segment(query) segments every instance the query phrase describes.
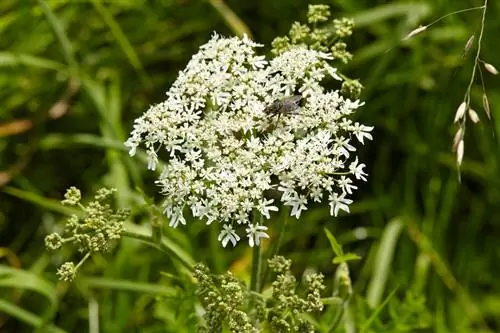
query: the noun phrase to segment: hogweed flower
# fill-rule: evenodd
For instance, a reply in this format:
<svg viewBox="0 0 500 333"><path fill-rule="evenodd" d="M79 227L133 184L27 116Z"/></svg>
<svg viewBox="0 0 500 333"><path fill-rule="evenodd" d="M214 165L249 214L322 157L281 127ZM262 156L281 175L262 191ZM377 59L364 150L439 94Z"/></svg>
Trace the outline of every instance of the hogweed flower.
<svg viewBox="0 0 500 333"><path fill-rule="evenodd" d="M157 182L164 197L164 211L172 228L186 224L187 215L203 220L208 224L216 222L222 225L219 239L225 247L230 241L233 246L241 239L238 233L245 228L250 246L258 245L261 239L267 237L266 226L251 221L250 216L256 212L268 219L283 206L292 207L292 215L298 218L311 202L320 202L328 198L334 216L341 210L349 212L348 205L353 201L345 197L356 189L351 178L366 180L365 165L358 162L354 140L364 144L364 139L372 140L371 127L352 122L349 118L363 103L343 97L338 91L328 91L320 84L325 77L340 78L329 62L331 55L301 46L291 47L269 60L255 52L255 48L262 46L246 38L225 38L215 35L195 54L170 88L165 101L153 106L135 121L133 130L126 144L133 156L140 145L147 151L149 169L155 169L159 159L168 160ZM302 97L296 113L282 112L277 115L266 112L269 106L291 96Z"/></svg>

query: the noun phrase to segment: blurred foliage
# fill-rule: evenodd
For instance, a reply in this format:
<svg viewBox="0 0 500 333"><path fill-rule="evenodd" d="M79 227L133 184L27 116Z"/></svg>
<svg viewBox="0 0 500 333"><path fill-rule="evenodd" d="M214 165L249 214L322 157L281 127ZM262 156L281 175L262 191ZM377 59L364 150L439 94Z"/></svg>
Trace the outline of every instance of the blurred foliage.
<svg viewBox="0 0 500 333"><path fill-rule="evenodd" d="M132 121L151 104L158 102L195 50L215 31L228 35L250 31L256 40L269 46L274 37L285 34L293 22L304 19L308 4L300 0L247 1L213 0L26 1L6 0L0 2L0 258L0 331L5 332L26 332L43 323L53 332L117 332L188 332L195 320L194 284L182 264L136 240L125 239L111 254L94 256L83 268L80 276L72 285L56 281L55 266L77 255L69 250L54 256L43 251L43 236L60 229L68 209L58 204L68 186L75 185L87 194L102 186L118 188L117 206L131 209L134 223L126 226L147 232L150 221L163 221L151 202L162 202L153 183L155 175L145 170L139 156L131 160L122 144L132 126ZM361 158L369 168L370 181L361 188L350 215L333 219L323 205L309 211L299 221L289 220L280 253L293 259L295 273L310 269L320 271L333 282L335 267L331 262L333 254L323 228L330 229L345 250L361 256L363 260L349 262L354 296L345 314L345 331L380 332L428 331L441 332L483 332L500 330L500 246L500 183L499 130L500 80L488 74L484 78L492 113L491 123L482 112L480 124L468 127L461 184L458 177L451 145L454 134L453 116L467 89L473 62L470 58L462 60L462 51L470 35L479 31L481 11L471 11L451 16L404 43L400 40L412 29L453 11L481 5L480 1L408 1L329 0L334 16L354 17L356 29L348 43L355 58L342 69L350 78L359 78L365 87L362 98L367 104L357 116L365 124L375 126L374 142L366 146ZM164 229L165 238L188 260L202 261L218 274L229 268L240 279L249 280L250 251L242 245L233 250L222 250L216 239L217 230L209 230L195 222L180 230ZM481 57L498 68L500 2L489 1ZM473 85L472 106L479 112L482 92L480 85Z"/></svg>

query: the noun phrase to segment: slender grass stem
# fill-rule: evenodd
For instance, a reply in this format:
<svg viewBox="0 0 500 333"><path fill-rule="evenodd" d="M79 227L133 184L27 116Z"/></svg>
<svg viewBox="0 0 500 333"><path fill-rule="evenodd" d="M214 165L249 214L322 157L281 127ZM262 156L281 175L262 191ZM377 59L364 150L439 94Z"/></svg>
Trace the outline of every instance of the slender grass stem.
<svg viewBox="0 0 500 333"><path fill-rule="evenodd" d="M426 27L429 27L433 25L450 16L465 12L482 9L485 11L486 7L486 2L487 2L486 0L484 5L483 3L483 6L479 6L456 11L452 12L440 17L432 22L426 25Z"/></svg>
<svg viewBox="0 0 500 333"><path fill-rule="evenodd" d="M122 236L138 240L144 242L150 246L155 248L168 255L174 257L184 266L190 271L192 271L193 267L192 263L188 261L184 258L180 256L174 251L167 247L162 239L155 241L152 236L146 235L141 234L130 231L123 231Z"/></svg>
<svg viewBox="0 0 500 333"><path fill-rule="evenodd" d="M488 0L485 0L483 6L481 6L483 9L482 15L481 26L479 35L477 43L477 49L474 64L472 71L471 78L468 85L465 98L467 105L469 105L470 99L470 94L473 82L474 82L475 74L477 66L479 66L479 60L481 49L481 44L484 30L487 5Z"/></svg>

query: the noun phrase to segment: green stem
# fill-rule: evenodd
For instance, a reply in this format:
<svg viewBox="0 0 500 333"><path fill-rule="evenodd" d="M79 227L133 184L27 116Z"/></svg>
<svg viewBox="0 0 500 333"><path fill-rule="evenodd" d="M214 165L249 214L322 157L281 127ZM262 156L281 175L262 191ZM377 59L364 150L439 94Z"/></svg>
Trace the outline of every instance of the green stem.
<svg viewBox="0 0 500 333"><path fill-rule="evenodd" d="M465 100L467 104L467 106L469 106L470 100L470 94L473 82L475 77L476 67L479 66L479 60L481 48L482 39L484 30L486 13L487 7L487 0L485 0L483 5L484 6L478 7L483 9L482 16L480 31L477 43L477 49L475 57L474 65L472 71L471 78L468 85L465 96Z"/></svg>
<svg viewBox="0 0 500 333"><path fill-rule="evenodd" d="M332 321L328 329L328 332L335 332L335 331L341 322L341 320L343 317L345 311L345 307L347 302L343 302L338 308L336 312L335 311L335 316Z"/></svg>
<svg viewBox="0 0 500 333"><path fill-rule="evenodd" d="M277 241L276 242L273 247L271 252L265 258L270 259L277 255L281 246L284 237L284 233L285 227L287 223L289 214L289 210L288 207L284 207L284 217L279 220ZM264 271L262 275L262 280L261 278L262 283L261 287L262 287L264 283L265 283L268 277L269 272L268 265L265 265Z"/></svg>
<svg viewBox="0 0 500 333"><path fill-rule="evenodd" d="M74 271L76 272L90 256L91 254L89 251L79 262L75 267Z"/></svg>
<svg viewBox="0 0 500 333"><path fill-rule="evenodd" d="M261 261L261 252L260 245L255 245L252 250L252 264L251 279L250 290L256 292L260 291Z"/></svg>
<svg viewBox="0 0 500 333"><path fill-rule="evenodd" d="M452 12L440 17L432 22L426 25L426 27L429 27L450 16L453 15L465 12L481 9L485 10L486 4L486 3L482 6L474 7L456 11ZM487 0L486 1L487 3Z"/></svg>

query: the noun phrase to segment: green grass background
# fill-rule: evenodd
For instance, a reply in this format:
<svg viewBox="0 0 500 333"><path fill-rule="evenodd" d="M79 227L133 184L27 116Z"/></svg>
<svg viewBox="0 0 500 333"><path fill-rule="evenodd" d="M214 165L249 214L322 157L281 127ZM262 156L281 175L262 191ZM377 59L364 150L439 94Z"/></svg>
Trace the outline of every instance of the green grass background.
<svg viewBox="0 0 500 333"><path fill-rule="evenodd" d="M142 156L130 158L122 144L132 127L132 121L153 104L161 101L172 82L194 52L216 31L225 35L251 33L254 39L268 46L275 36L284 35L295 20L304 21L308 3L302 0L242 1L164 0L69 1L61 0L30 1L3 0L0 7L0 332L32 332L43 322L48 323L38 331L75 332L117 332L192 332L195 321L193 283L179 262L136 241L124 240L110 254L95 256L84 267L74 284L58 283L54 269L64 260L80 258L70 248L55 254L44 253L43 236L61 227L68 211L58 203L68 186L75 185L89 196L99 185L118 188L117 206L131 208L136 228L145 228L155 212L146 206L138 187L158 203L162 202L153 183L156 174L146 171ZM400 40L412 29L451 12L482 5L482 1L398 1L339 0L322 2L331 5L334 17L354 17L356 30L348 42L355 59L340 69L350 77L359 78L366 88L361 97L366 103L355 119L374 128L374 141L359 149L362 161L366 163L370 181L361 185L349 216L330 217L326 205L312 208L298 221L289 218L280 253L293 259L297 277L307 268L324 272L330 286L336 266L331 264L332 253L323 229L328 227L347 251L358 253L363 259L350 264L354 294L343 331L354 325L363 332L489 332L500 330L500 198L499 133L500 78L487 74L484 78L493 118L489 122L481 108L481 86L478 79L472 90L472 106L480 113L481 123L467 128L462 180L460 184L451 145L456 128L452 124L455 110L462 101L471 75L473 60L460 58L468 36L479 31L481 10L452 15L405 43ZM216 273L229 268L243 280L248 280L251 252L242 244L233 250L222 249L216 240L218 230L194 222L181 229L165 228L165 236L181 248L186 259L207 263ZM500 1L489 1L481 58L500 68L499 19ZM272 227L281 216L275 216L268 224Z"/></svg>

